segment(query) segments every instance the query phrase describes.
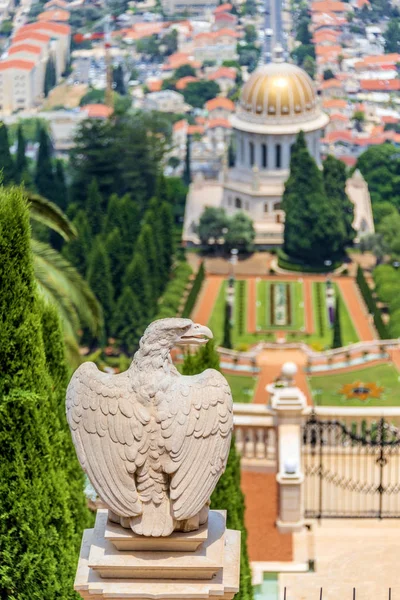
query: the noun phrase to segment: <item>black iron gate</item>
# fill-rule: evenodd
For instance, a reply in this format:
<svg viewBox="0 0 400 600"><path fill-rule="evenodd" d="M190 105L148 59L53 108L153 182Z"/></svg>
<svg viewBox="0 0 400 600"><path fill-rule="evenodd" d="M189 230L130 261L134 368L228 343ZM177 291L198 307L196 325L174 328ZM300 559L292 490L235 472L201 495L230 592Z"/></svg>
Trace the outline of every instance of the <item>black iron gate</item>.
<svg viewBox="0 0 400 600"><path fill-rule="evenodd" d="M369 424L365 421L346 424L336 420L320 420L313 414L305 424L303 430L303 471L305 475L304 492L305 516L309 518L400 518L400 431L384 419Z"/></svg>

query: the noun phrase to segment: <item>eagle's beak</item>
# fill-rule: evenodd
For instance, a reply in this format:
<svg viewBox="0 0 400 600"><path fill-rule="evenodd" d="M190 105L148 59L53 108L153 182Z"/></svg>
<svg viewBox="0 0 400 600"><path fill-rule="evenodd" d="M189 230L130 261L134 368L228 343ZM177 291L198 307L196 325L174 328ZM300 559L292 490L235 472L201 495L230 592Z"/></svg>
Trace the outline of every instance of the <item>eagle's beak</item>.
<svg viewBox="0 0 400 600"><path fill-rule="evenodd" d="M198 324L193 324L190 329L185 332L180 338L180 344L204 344L213 338L213 334L209 328L205 326Z"/></svg>

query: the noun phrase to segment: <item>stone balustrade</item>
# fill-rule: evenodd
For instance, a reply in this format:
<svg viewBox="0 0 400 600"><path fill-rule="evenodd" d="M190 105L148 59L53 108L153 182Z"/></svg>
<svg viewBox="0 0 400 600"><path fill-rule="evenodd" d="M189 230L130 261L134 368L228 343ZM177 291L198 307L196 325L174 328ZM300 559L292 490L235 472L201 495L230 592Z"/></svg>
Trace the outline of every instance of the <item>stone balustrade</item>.
<svg viewBox="0 0 400 600"><path fill-rule="evenodd" d="M237 450L243 459L247 459L276 462L276 432L273 414L271 410L265 405L234 403L234 429L236 445Z"/></svg>

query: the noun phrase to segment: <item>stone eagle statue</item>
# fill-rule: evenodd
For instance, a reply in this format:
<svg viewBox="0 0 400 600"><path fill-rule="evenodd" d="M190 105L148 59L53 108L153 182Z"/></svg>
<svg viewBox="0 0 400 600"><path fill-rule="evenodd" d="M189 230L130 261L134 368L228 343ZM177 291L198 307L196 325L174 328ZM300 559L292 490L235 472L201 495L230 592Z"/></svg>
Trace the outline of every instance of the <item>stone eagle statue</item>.
<svg viewBox="0 0 400 600"><path fill-rule="evenodd" d="M67 417L79 461L101 499L108 506L110 518L140 535L149 536L169 536L174 530L185 531L194 530L207 521L210 496L225 468L229 451L233 422L231 390L224 376L216 370L208 369L196 376L182 376L173 364L169 351L176 345L205 343L214 336L208 328L182 318L169 318L155 321L149 325L140 341L140 345L127 372L115 375L99 371L94 363L84 363L74 373L67 389Z"/></svg>

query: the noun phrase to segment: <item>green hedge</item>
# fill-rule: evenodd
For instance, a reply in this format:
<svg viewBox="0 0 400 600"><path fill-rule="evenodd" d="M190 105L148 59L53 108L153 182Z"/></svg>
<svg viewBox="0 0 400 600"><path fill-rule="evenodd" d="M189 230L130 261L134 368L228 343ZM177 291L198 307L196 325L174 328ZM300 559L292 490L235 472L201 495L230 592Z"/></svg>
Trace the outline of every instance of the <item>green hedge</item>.
<svg viewBox="0 0 400 600"><path fill-rule="evenodd" d="M381 339L388 339L389 335L388 329L382 319L382 316L380 311L376 304L375 300L369 287L364 275L362 268L358 265L356 280L361 293L369 311L373 316L375 327Z"/></svg>
<svg viewBox="0 0 400 600"><path fill-rule="evenodd" d="M156 317L158 319L163 318L174 317L176 316L185 290L188 284L192 271L190 265L186 262L183 261L178 263L173 273L173 277L169 282L159 303L158 313Z"/></svg>
<svg viewBox="0 0 400 600"><path fill-rule="evenodd" d="M390 315L389 325L385 328L388 330L388 337L395 338L400 337L400 304L399 300L400 284L400 274L395 268L390 265L380 265L373 271L373 277L378 298L383 302L387 304Z"/></svg>
<svg viewBox="0 0 400 600"><path fill-rule="evenodd" d="M194 280L193 284L186 301L185 306L182 313L182 317L189 318L193 309L195 303L198 295L200 291L205 277L205 273L204 262L202 262Z"/></svg>
<svg viewBox="0 0 400 600"><path fill-rule="evenodd" d="M334 262L329 268L324 265L323 266L317 265L307 265L290 257L280 248L278 251L278 266L283 269L296 272L311 273L323 273L330 272L338 268L342 264L339 262Z"/></svg>

